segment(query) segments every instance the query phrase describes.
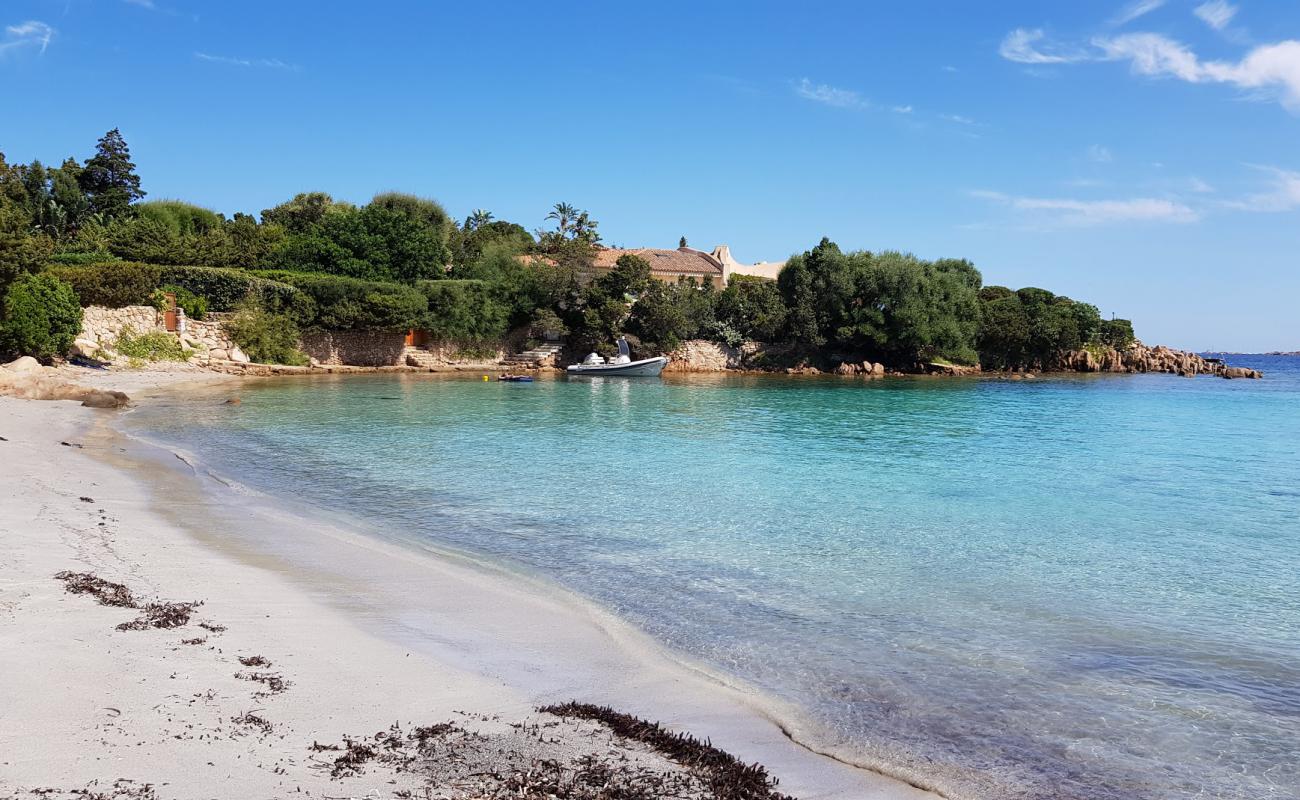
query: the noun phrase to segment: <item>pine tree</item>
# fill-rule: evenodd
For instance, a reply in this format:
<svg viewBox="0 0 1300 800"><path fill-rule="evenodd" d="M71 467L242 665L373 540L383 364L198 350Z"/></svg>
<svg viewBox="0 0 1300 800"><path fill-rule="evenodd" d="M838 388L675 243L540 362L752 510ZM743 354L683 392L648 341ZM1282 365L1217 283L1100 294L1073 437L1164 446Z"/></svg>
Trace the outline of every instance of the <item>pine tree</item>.
<svg viewBox="0 0 1300 800"><path fill-rule="evenodd" d="M104 135L98 142L96 155L86 161L85 169L77 179L90 201L92 210L108 218L120 217L129 214L131 203L144 197L145 193L140 188L140 178L135 173L135 165L130 159L129 149L119 130L115 128Z"/></svg>

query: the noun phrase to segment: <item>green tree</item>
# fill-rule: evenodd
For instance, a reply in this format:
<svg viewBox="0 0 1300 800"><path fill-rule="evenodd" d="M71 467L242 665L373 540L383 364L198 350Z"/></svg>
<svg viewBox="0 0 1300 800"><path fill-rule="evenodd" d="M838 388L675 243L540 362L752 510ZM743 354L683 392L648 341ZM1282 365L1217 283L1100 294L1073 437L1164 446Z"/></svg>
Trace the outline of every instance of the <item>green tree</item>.
<svg viewBox="0 0 1300 800"><path fill-rule="evenodd" d="M68 284L48 274L29 274L16 279L4 293L2 315L0 319L0 348L12 355L28 355L45 362L68 351L80 329L82 318L82 309L76 294Z"/></svg>
<svg viewBox="0 0 1300 800"><path fill-rule="evenodd" d="M786 322L786 309L775 281L744 275L733 275L725 289L718 294L716 312L718 321L728 326L745 339L767 342L776 341L784 329Z"/></svg>
<svg viewBox="0 0 1300 800"><path fill-rule="evenodd" d="M311 231L321 224L328 213L341 207L351 207L346 204L336 203L329 194L322 192L307 192L297 194L290 200L268 209L262 211L262 222L277 225L290 234L299 234Z"/></svg>
<svg viewBox="0 0 1300 800"><path fill-rule="evenodd" d="M129 215L132 203L144 197L139 176L135 172L135 164L131 161L129 149L119 130L115 128L104 135L98 142L96 154L86 161L84 170L78 176L80 187L88 199L93 211L107 218L121 218Z"/></svg>
<svg viewBox="0 0 1300 800"><path fill-rule="evenodd" d="M49 258L52 248L51 242L45 237L32 235L30 218L21 206L0 194L0 294L20 275L39 270Z"/></svg>

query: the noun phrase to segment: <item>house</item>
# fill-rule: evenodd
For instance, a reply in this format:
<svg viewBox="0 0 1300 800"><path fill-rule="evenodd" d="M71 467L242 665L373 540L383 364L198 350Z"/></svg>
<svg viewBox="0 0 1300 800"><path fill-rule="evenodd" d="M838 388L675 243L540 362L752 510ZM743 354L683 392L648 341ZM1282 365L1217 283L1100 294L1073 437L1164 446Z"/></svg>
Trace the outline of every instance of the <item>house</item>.
<svg viewBox="0 0 1300 800"><path fill-rule="evenodd" d="M760 262L752 265L739 262L731 254L728 245L719 245L710 253L687 247L680 247L676 249L639 248L625 249L609 248L598 251L594 264L596 271L601 272L612 270L620 256L634 255L644 259L650 264L651 276L662 281L676 282L683 277L693 278L699 282L712 282L715 287L724 289L733 274L749 275L774 280L786 262Z"/></svg>
<svg viewBox="0 0 1300 800"><path fill-rule="evenodd" d="M613 269L621 256L628 255L640 257L649 263L651 276L662 281L675 283L684 278L690 278L702 284L708 282L720 289L725 287L733 274L743 275L775 280L785 262L760 262L753 264L744 264L733 257L727 245L718 245L711 253L687 247L672 249L646 248L598 248L595 254L592 272L583 276L584 281ZM545 262L552 263L547 256L526 255L519 258L525 263Z"/></svg>

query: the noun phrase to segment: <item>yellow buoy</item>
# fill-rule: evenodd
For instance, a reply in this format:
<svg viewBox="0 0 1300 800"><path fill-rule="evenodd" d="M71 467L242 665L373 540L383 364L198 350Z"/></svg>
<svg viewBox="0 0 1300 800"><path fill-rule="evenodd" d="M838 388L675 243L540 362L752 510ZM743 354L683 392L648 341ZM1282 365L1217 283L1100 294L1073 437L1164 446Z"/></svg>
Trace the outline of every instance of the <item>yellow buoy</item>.
<svg viewBox="0 0 1300 800"><path fill-rule="evenodd" d="M489 382L489 378L487 375L483 375L483 381L487 382L488 380Z"/></svg>

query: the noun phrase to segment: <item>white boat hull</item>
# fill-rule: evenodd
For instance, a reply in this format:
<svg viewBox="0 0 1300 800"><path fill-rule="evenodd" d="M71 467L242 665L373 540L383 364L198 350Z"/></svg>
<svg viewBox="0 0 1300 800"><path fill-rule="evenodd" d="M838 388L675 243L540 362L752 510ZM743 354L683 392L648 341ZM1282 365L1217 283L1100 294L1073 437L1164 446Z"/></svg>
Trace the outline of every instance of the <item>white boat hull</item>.
<svg viewBox="0 0 1300 800"><path fill-rule="evenodd" d="M667 364L669 359L663 356L624 363L604 364L575 364L567 367L567 374L572 375L608 377L655 377L659 375Z"/></svg>

